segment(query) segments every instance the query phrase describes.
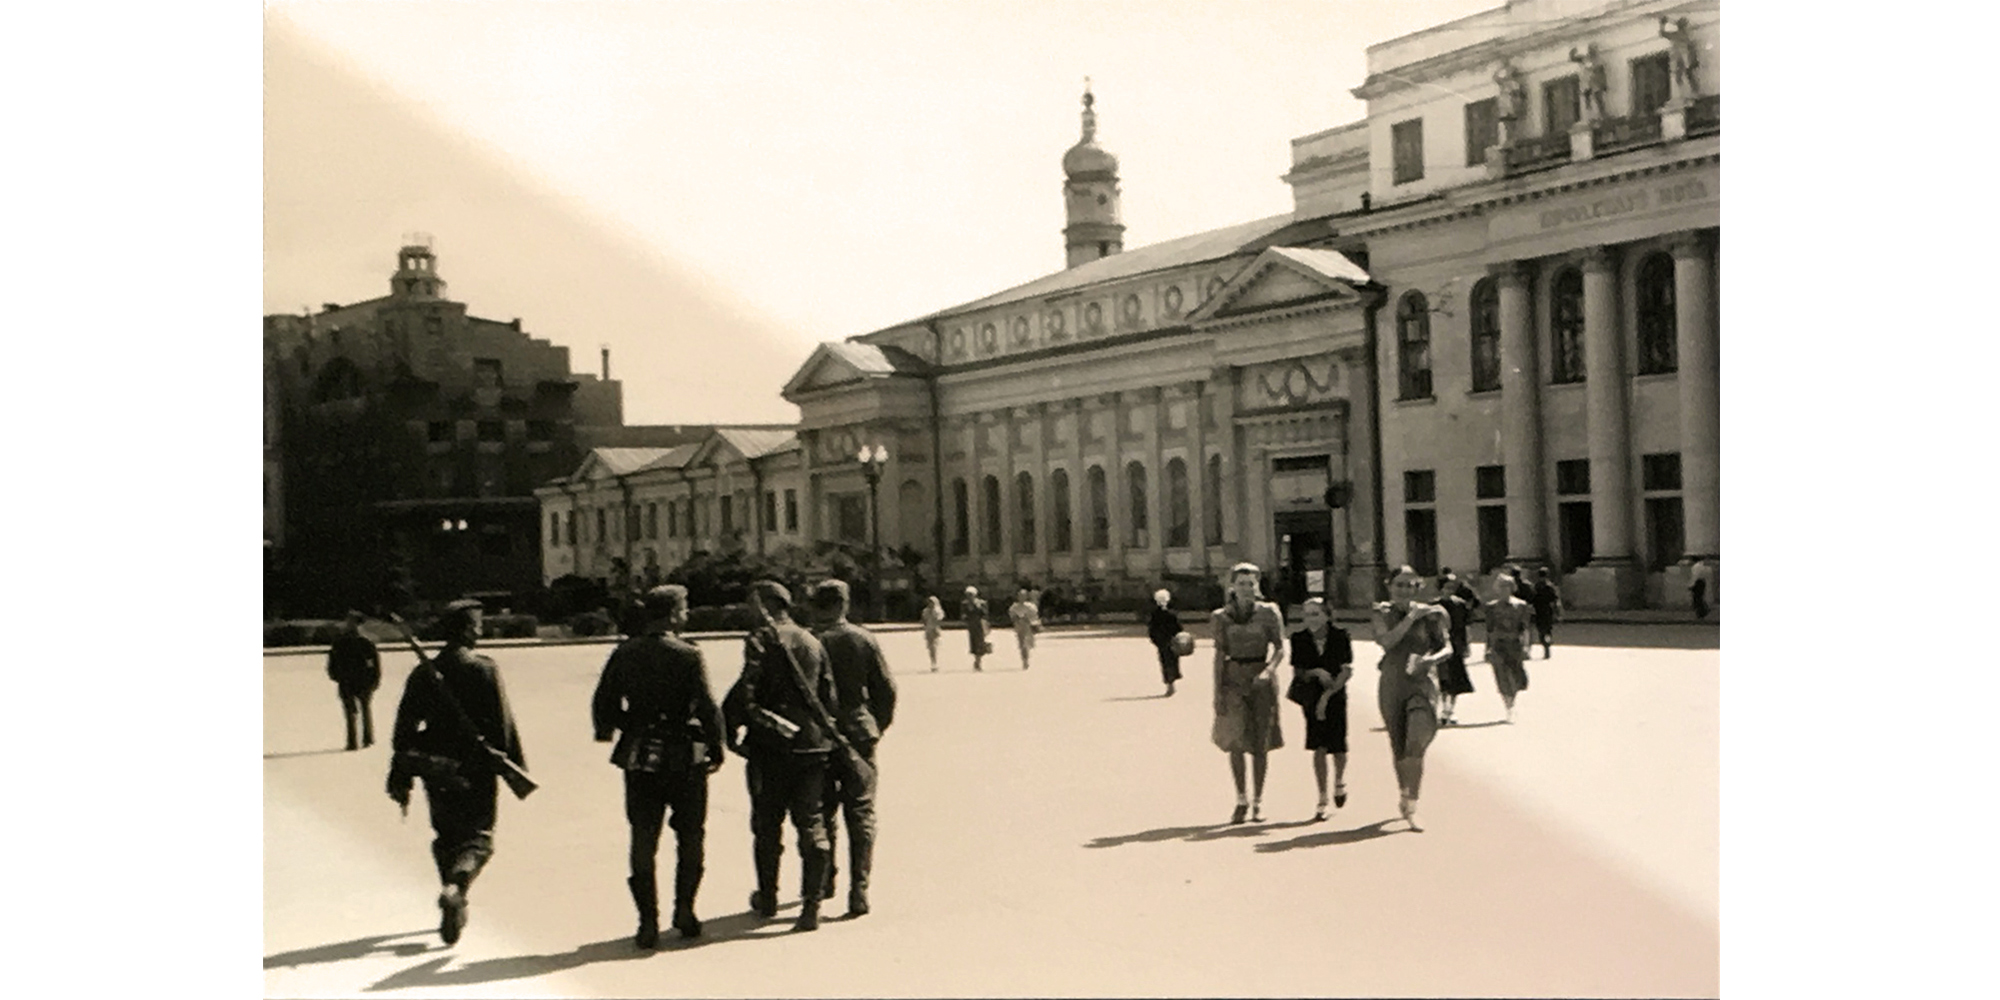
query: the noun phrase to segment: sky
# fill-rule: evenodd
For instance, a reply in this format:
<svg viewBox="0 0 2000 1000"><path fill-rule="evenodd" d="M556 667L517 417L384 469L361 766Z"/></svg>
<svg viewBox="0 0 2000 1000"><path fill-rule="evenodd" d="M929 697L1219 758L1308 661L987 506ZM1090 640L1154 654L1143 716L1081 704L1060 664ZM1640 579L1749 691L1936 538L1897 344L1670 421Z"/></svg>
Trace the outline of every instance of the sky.
<svg viewBox="0 0 2000 1000"><path fill-rule="evenodd" d="M777 392L819 343L871 332L1062 269L1061 155L1078 139L1085 77L1097 99L1099 142L1119 157L1126 248L1291 211L1289 140L1365 116L1349 91L1365 79L1365 47L1498 5L1497 0L1264 0L1256 3L1100 2L517 2L276 2L265 8L265 312L290 312L382 296L405 234L428 233L453 299L571 349L574 370L596 371L599 347L609 345L629 424L796 420Z"/></svg>

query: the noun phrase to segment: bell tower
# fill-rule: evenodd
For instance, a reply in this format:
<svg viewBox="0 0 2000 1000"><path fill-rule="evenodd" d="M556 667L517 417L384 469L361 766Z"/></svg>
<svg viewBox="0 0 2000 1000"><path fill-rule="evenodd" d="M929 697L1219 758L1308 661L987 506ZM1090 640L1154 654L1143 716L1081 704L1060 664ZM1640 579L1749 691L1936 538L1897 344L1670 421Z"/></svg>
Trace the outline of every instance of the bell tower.
<svg viewBox="0 0 2000 1000"><path fill-rule="evenodd" d="M1064 229L1067 267L1073 267L1122 251L1123 226L1121 220L1116 157L1097 144L1094 100L1087 77L1083 100L1081 140L1063 155L1065 208L1067 223Z"/></svg>
<svg viewBox="0 0 2000 1000"><path fill-rule="evenodd" d="M436 272L436 259L431 250L429 234L408 234L398 254L398 268L391 280L391 297L403 299L430 300L444 298L446 283Z"/></svg>

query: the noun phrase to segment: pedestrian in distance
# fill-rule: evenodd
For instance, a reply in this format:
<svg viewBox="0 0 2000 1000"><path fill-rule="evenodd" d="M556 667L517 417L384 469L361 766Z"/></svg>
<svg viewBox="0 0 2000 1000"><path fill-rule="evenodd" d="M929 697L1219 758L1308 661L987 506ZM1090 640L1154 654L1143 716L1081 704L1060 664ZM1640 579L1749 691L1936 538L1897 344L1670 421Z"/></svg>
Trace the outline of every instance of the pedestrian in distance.
<svg viewBox="0 0 2000 1000"><path fill-rule="evenodd" d="M380 656L376 645L359 630L364 617L361 612L349 610L344 627L334 638L329 649L326 669L328 677L336 683L346 725L346 751L352 751L373 745L372 700L381 680Z"/></svg>
<svg viewBox="0 0 2000 1000"><path fill-rule="evenodd" d="M927 599L920 613L926 647L932 672L938 671L938 648L945 618L945 613L938 595L932 594Z"/></svg>
<svg viewBox="0 0 2000 1000"><path fill-rule="evenodd" d="M1524 663L1530 646L1530 632L1534 612L1530 605L1516 597L1517 579L1502 574L1496 580L1498 598L1485 606L1486 630L1486 658L1493 669L1496 685L1502 697L1508 722L1513 722L1515 701L1519 692L1529 685Z"/></svg>
<svg viewBox="0 0 2000 1000"><path fill-rule="evenodd" d="M1165 588L1155 591L1153 596L1155 605L1148 618L1148 635L1157 652L1166 697L1175 694L1175 686L1181 675L1180 662L1182 653L1174 647L1174 637L1185 632L1177 614L1170 609L1171 593Z"/></svg>
<svg viewBox="0 0 2000 1000"><path fill-rule="evenodd" d="M1438 691L1432 674L1438 661L1449 655L1446 612L1440 607L1414 601L1424 581L1407 565L1399 567L1390 579L1390 601L1374 605L1375 637L1385 654L1379 664L1378 705L1388 734L1400 796L1400 813L1413 830L1420 830L1416 817L1426 751L1436 732Z"/></svg>
<svg viewBox="0 0 2000 1000"><path fill-rule="evenodd" d="M443 889L439 897L441 937L447 945L457 942L467 921L469 888L493 856L497 808L497 772L493 757L496 752L523 769L525 757L498 668L492 659L472 652L482 629L482 606L477 600L459 600L448 605L441 623L446 643L431 663L435 669L414 669L406 682L394 724L388 794L406 810L415 778L422 777L434 835L432 854Z"/></svg>
<svg viewBox="0 0 2000 1000"><path fill-rule="evenodd" d="M1690 569L1690 577L1689 590L1691 607L1698 622L1706 619L1711 610L1709 598L1713 577L1713 566L1705 559L1695 560Z"/></svg>
<svg viewBox="0 0 2000 1000"><path fill-rule="evenodd" d="M1235 564L1230 571L1231 589L1223 607L1214 612L1211 621L1215 638L1213 743L1227 753L1238 799L1230 823L1262 820L1261 799L1266 777L1268 751L1284 746L1277 710L1276 671L1284 656L1283 620L1276 605L1260 599L1260 571L1252 562ZM1251 759L1255 794L1245 801L1245 755Z"/></svg>
<svg viewBox="0 0 2000 1000"><path fill-rule="evenodd" d="M1028 589L1022 588L1017 591L1015 602L1008 609L1010 624L1015 634L1023 670L1028 669L1036 635L1041 625L1039 609Z"/></svg>
<svg viewBox="0 0 2000 1000"><path fill-rule="evenodd" d="M969 645L975 671L982 670L983 657L993 650L987 635L987 603L981 599L975 586L966 586L961 607L961 617L967 628Z"/></svg>
<svg viewBox="0 0 2000 1000"><path fill-rule="evenodd" d="M687 590L680 585L660 585L641 595L634 623L638 633L618 646L607 660L590 703L595 741L610 742L617 733L610 760L623 771L625 816L630 827L629 875L627 882L640 920L633 943L643 950L657 946L659 935L656 856L667 810L677 841L671 924L684 938L698 937L703 927L695 912L695 898L704 873L704 847L709 778L723 763L723 722L698 648L678 635L687 622Z"/></svg>
<svg viewBox="0 0 2000 1000"><path fill-rule="evenodd" d="M838 715L839 705L826 653L819 641L789 618L792 602L789 590L776 581L764 580L752 584L750 601L763 622L745 638L741 707L753 730L761 728L776 736L774 752L766 752L757 760L759 776L752 788L753 859L758 887L751 897L752 911L768 919L777 911L777 875L782 848L781 824L788 813L795 829L802 862L801 911L794 930L811 931L818 929L821 895L825 891L830 850L824 815L828 761L834 745L827 719Z"/></svg>
<svg viewBox="0 0 2000 1000"><path fill-rule="evenodd" d="M1537 640L1543 647L1545 660L1552 656L1553 631L1561 616L1562 604L1559 592L1551 580L1547 567L1537 568L1535 582L1526 599L1533 610L1533 622Z"/></svg>
<svg viewBox="0 0 2000 1000"><path fill-rule="evenodd" d="M814 589L810 601L818 639L825 650L839 706L838 723L841 733L870 766L866 773L852 773L842 766L831 766L824 814L830 849L826 883L822 896L831 899L837 868L839 826L836 813L844 814L849 842L849 886L846 917L857 918L871 911L868 896L877 831L875 801L878 785L875 748L893 721L897 691L879 646L872 632L847 620L851 597L847 583L836 579L823 582Z"/></svg>
<svg viewBox="0 0 2000 1000"><path fill-rule="evenodd" d="M1468 589L1447 569L1441 572L1438 582L1439 597L1435 604L1447 614L1447 633L1451 648L1450 654L1438 663L1437 676L1440 693L1440 725L1454 725L1455 700L1458 695L1473 693L1474 688L1468 673L1469 647L1468 631L1474 608L1479 606L1475 600L1467 600L1463 595Z"/></svg>
<svg viewBox="0 0 2000 1000"><path fill-rule="evenodd" d="M1351 679L1353 655L1350 636L1345 630L1332 624L1330 613L1323 598L1309 598L1302 607L1303 627L1291 635L1291 663L1294 676L1287 692L1288 698L1301 706L1305 716L1305 748L1311 751L1318 796L1314 821L1324 821L1328 802L1328 756L1333 759L1334 779L1332 800L1335 808L1344 807L1347 798L1344 775L1347 753L1347 683Z"/></svg>

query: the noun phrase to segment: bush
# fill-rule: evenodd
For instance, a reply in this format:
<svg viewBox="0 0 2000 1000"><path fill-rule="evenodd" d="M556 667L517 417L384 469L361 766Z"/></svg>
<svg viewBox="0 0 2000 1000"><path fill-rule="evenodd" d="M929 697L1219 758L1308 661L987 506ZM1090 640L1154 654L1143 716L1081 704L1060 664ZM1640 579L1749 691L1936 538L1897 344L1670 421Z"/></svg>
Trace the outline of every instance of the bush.
<svg viewBox="0 0 2000 1000"><path fill-rule="evenodd" d="M538 634L539 621L535 616L524 614L506 614L483 616L482 638L535 638Z"/></svg>
<svg viewBox="0 0 2000 1000"><path fill-rule="evenodd" d="M266 623L264 631L264 647L302 646L312 644L312 623L285 621Z"/></svg>
<svg viewBox="0 0 2000 1000"><path fill-rule="evenodd" d="M688 621L685 630L691 632L711 632L748 631L759 624L758 616L745 604L730 604L728 605L698 607L690 609Z"/></svg>
<svg viewBox="0 0 2000 1000"><path fill-rule="evenodd" d="M601 610L591 610L572 616L566 624L571 635L584 637L608 635L614 633L615 623L609 614Z"/></svg>

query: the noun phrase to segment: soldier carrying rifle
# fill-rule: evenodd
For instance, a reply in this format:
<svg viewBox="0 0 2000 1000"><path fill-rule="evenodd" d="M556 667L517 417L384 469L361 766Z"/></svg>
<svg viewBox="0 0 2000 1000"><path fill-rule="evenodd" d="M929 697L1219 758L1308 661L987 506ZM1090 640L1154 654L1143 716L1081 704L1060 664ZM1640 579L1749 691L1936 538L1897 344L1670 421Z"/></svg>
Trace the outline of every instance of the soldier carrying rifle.
<svg viewBox="0 0 2000 1000"><path fill-rule="evenodd" d="M407 680L395 719L388 793L406 811L415 778L422 777L435 837L431 848L443 889L438 899L441 915L439 932L446 944L456 943L467 920L467 890L492 855L497 802L497 779L504 772L516 794L523 796L534 787L521 770L525 765L523 750L495 662L471 651L481 633L482 605L473 599L450 603L441 622L446 634L445 648L433 659L422 658Z"/></svg>

